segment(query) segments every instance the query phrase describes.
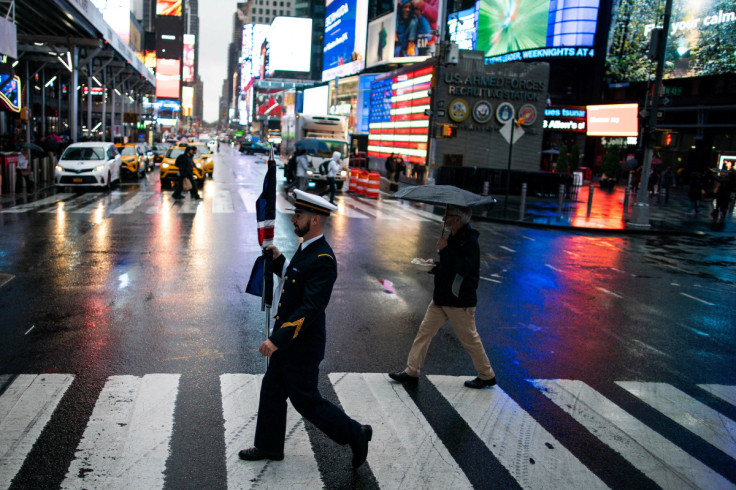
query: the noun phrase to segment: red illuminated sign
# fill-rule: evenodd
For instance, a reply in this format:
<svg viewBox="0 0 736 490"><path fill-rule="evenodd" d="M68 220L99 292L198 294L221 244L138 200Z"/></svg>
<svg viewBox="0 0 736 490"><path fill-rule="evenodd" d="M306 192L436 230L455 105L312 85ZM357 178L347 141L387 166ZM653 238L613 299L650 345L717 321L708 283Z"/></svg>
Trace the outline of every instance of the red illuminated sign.
<svg viewBox="0 0 736 490"><path fill-rule="evenodd" d="M178 99L180 91L180 60L157 59L156 67L156 97Z"/></svg>
<svg viewBox="0 0 736 490"><path fill-rule="evenodd" d="M587 106L587 136L638 136L638 104L617 104L615 105L593 105Z"/></svg>

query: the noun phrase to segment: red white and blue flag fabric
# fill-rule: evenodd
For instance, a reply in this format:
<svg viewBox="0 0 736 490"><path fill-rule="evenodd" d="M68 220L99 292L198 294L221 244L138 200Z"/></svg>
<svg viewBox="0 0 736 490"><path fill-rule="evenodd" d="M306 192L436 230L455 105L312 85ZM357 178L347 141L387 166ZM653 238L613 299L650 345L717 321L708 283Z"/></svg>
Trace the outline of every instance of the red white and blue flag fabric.
<svg viewBox="0 0 736 490"><path fill-rule="evenodd" d="M261 256L256 259L245 292L261 297L262 301L261 309L270 308L273 301L272 251L264 249L273 243L276 209L276 165L272 149L271 151L267 172L264 180L262 193L256 201L256 214L258 229L258 238L259 244L264 250Z"/></svg>
<svg viewBox="0 0 736 490"><path fill-rule="evenodd" d="M430 108L430 91L433 74L433 67L429 66L414 71L382 80L374 81L371 86L371 103L369 129L368 155L377 158L387 158L393 153L402 156L404 161L419 164L426 164L429 130L429 116L424 112Z"/></svg>

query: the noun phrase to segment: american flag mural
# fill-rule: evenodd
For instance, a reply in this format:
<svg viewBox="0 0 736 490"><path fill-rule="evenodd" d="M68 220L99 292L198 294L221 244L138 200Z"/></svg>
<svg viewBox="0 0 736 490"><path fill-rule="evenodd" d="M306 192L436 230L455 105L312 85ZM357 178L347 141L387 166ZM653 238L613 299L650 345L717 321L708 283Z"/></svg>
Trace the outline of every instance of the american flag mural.
<svg viewBox="0 0 736 490"><path fill-rule="evenodd" d="M425 115L425 110L430 109L430 90L434 68L431 66L383 80L373 82L371 86L371 101L368 148L368 156L384 159L394 153L401 155L404 161L417 164L426 164L429 130L429 116Z"/></svg>

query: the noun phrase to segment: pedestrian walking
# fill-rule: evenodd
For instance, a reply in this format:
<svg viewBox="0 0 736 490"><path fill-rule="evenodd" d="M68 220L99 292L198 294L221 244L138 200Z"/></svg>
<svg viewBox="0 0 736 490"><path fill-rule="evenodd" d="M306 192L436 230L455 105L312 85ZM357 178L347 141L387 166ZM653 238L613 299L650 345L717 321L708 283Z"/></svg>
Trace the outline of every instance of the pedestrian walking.
<svg viewBox="0 0 736 490"><path fill-rule="evenodd" d="M403 159L399 154L394 159L394 168L395 170L394 181L398 183L401 175L404 172L406 165Z"/></svg>
<svg viewBox="0 0 736 490"><path fill-rule="evenodd" d="M670 189L675 183L674 173L672 172L671 167L667 166L662 173L659 182L659 190L657 200L658 203L660 203L663 196L665 206L668 202Z"/></svg>
<svg viewBox="0 0 736 490"><path fill-rule="evenodd" d="M193 174L194 165L193 156L197 150L195 146L189 145L182 154L179 155L175 161L175 165L178 169L179 173L179 179L172 197L175 199L183 199L182 193L185 189L185 179L188 180L190 188L189 189L191 198L195 200L201 199L198 193Z"/></svg>
<svg viewBox="0 0 736 490"><path fill-rule="evenodd" d="M715 208L712 213L713 222L717 224L723 222L728 212L730 205L732 189L731 184L731 180L728 173L721 173L718 178L715 190Z"/></svg>
<svg viewBox="0 0 736 490"><path fill-rule="evenodd" d="M434 275L434 288L433 297L428 307L410 350L405 371L389 373L390 378L402 384L416 385L431 341L441 327L449 321L463 346L470 356L478 375L475 379L464 382L464 386L471 388L482 388L496 385L496 377L477 331L475 320L475 313L477 301L477 289L479 281L480 255L478 240L479 233L470 227L471 208L448 206L443 220L451 235L446 239L443 235L438 241L439 261L431 271Z"/></svg>
<svg viewBox="0 0 736 490"><path fill-rule="evenodd" d="M331 212L338 209L323 198L296 189L295 213L291 219L295 234L304 240L289 262L273 244L267 247L273 254L273 270L283 281L280 297L274 301L278 304L273 333L259 346L259 352L270 359L261 387L254 446L239 452L239 457L244 460L283 460L287 412L287 397L298 412L339 445L349 444L353 452L352 465L357 468L365 461L373 431L370 425L362 425L349 417L339 408L322 397L318 390L319 366L324 357L326 340L325 313L337 276L337 265L335 255L323 234L324 224Z"/></svg>
<svg viewBox="0 0 736 490"><path fill-rule="evenodd" d="M340 152L335 151L330 159L327 163L327 170L326 177L328 189L319 195L322 196L329 193L329 202L334 205L334 201L336 192L336 179L337 173L340 168L340 160L341 156Z"/></svg>
<svg viewBox="0 0 736 490"><path fill-rule="evenodd" d="M691 201L686 210L686 214L691 214L696 215L699 211L699 204L702 197L702 183L700 174L697 172L691 172L689 179L688 199Z"/></svg>
<svg viewBox="0 0 736 490"><path fill-rule="evenodd" d="M34 192L34 182L31 176L31 171L30 167L29 162L30 149L23 149L18 155L16 170L21 176L25 184L26 192Z"/></svg>
<svg viewBox="0 0 736 490"><path fill-rule="evenodd" d="M310 168L310 164L308 159L306 155L306 150L301 149L297 153L296 181L296 188L302 191L306 191L308 187L308 175L307 173Z"/></svg>
<svg viewBox="0 0 736 490"><path fill-rule="evenodd" d="M395 174L395 153L391 153L391 155L385 160L385 164L386 176L389 180L393 180L393 178Z"/></svg>

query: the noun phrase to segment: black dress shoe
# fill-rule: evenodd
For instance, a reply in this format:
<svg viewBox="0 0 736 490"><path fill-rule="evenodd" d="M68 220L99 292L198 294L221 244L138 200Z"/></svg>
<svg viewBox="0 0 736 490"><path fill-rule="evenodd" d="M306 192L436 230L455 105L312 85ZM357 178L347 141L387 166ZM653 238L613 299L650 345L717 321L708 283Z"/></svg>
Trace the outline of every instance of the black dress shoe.
<svg viewBox="0 0 736 490"><path fill-rule="evenodd" d="M488 380L483 380L478 377L477 376L474 380L465 381L464 386L471 388L477 389L481 389L487 387L491 387L496 385L496 378L494 377Z"/></svg>
<svg viewBox="0 0 736 490"><path fill-rule="evenodd" d="M388 375L391 379L400 383L409 386L416 386L418 382L418 377L416 377L409 375L405 372L399 372L395 373L389 373Z"/></svg>
<svg viewBox="0 0 736 490"><path fill-rule="evenodd" d="M282 453L262 450L255 447L250 448L239 451L239 458L243 460L250 461L257 461L267 459L276 461L280 461L284 459L284 454Z"/></svg>
<svg viewBox="0 0 736 490"><path fill-rule="evenodd" d="M353 452L352 467L357 468L365 462L368 452L368 444L372 437L372 427L369 425L362 425L359 433L355 440L349 444Z"/></svg>

